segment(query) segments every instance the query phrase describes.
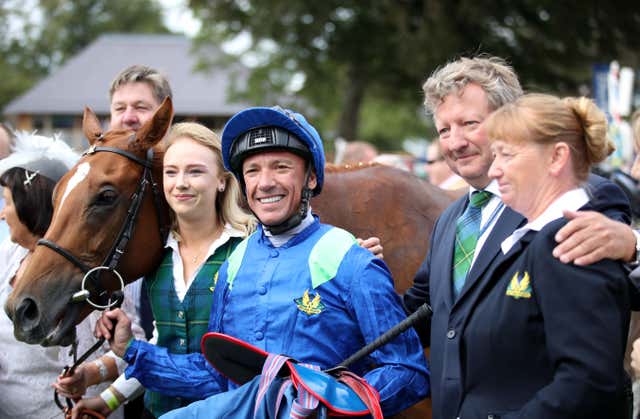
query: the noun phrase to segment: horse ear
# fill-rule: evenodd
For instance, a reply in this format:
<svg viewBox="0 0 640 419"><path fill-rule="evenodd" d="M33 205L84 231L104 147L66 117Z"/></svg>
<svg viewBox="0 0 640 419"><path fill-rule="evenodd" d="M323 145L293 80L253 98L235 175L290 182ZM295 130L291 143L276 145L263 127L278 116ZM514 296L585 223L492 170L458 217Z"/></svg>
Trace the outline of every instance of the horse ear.
<svg viewBox="0 0 640 419"><path fill-rule="evenodd" d="M82 125L84 134L88 141L90 145L93 145L95 141L102 137L103 131L99 120L93 111L89 108L85 106Z"/></svg>
<svg viewBox="0 0 640 419"><path fill-rule="evenodd" d="M172 98L166 97L154 114L152 118L143 125L136 133L136 142L141 146L148 148L152 147L164 138L171 124L173 116Z"/></svg>

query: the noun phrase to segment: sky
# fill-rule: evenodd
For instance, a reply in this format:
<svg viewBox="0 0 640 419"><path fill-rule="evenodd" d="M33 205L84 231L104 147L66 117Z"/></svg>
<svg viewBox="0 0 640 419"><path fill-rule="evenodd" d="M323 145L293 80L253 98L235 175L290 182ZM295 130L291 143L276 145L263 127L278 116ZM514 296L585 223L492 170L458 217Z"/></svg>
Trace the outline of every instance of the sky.
<svg viewBox="0 0 640 419"><path fill-rule="evenodd" d="M156 0L162 7L164 11L165 23L171 30L177 33L183 33L192 38L198 32L201 25L199 21L194 17L187 5L187 0ZM43 18L36 8L37 2L34 0L0 0L0 2L5 2L9 8L14 7L20 2L23 8L29 9L35 12L29 17L33 22ZM9 21L9 35L14 34L17 36L22 33L22 22L15 19Z"/></svg>
<svg viewBox="0 0 640 419"><path fill-rule="evenodd" d="M197 33L200 28L200 22L193 17L193 15L187 5L187 0L158 0L164 9L165 23L172 31L185 34L190 37L192 37Z"/></svg>

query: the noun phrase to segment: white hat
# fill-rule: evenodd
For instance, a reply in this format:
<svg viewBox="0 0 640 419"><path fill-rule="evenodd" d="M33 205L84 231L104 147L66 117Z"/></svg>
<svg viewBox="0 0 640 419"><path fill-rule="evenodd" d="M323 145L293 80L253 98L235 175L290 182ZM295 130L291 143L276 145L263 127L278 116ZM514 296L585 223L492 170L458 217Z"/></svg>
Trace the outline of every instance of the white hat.
<svg viewBox="0 0 640 419"><path fill-rule="evenodd" d="M34 173L42 175L56 182L70 169L72 168L79 159L80 155L72 150L66 142L59 138L59 134L52 137L47 137L25 132L16 132L14 144L12 148L12 153L7 157L0 160L0 176L10 169L16 167L25 169L25 176L27 180L33 179Z"/></svg>

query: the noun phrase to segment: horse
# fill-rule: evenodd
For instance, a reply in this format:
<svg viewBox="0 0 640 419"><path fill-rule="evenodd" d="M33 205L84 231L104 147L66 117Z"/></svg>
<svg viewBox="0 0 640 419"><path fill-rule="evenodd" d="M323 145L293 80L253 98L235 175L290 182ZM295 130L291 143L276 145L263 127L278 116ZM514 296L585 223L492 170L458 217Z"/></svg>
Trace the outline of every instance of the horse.
<svg viewBox="0 0 640 419"><path fill-rule="evenodd" d="M361 163L341 166L327 165L325 169L325 183L321 194L312 199L311 206L323 222L343 228L358 237L365 238L374 236L379 237L384 248L384 259L392 274L396 291L402 295L412 284L413 278L425 256L429 245L431 231L438 216L452 201L456 194L445 191L429 183L406 171L377 163Z"/></svg>
<svg viewBox="0 0 640 419"><path fill-rule="evenodd" d="M135 133L129 130L116 130L103 133L99 120L91 110L86 107L83 118L83 131L91 147L70 171L60 179L53 193L54 210L49 228L36 247L26 268L5 305L5 311L14 323L14 333L17 339L32 344L68 346L74 339L74 327L95 308L105 307L103 294L109 294L149 272L160 263L170 220L168 206L162 195L162 152L159 144L169 129L173 115L171 100L165 100L152 118ZM97 274L108 270L107 281Z"/></svg>
<svg viewBox="0 0 640 419"><path fill-rule="evenodd" d="M78 323L95 308L108 307L111 301L102 294L108 295L150 272L160 263L169 224L168 207L161 193L162 189L162 153L159 144L169 128L173 113L171 101L166 99L147 123L136 133L125 130L103 132L95 114L87 107L83 119L83 131L91 146L75 167L60 180L54 192L54 209L51 225L31 256L30 262L6 304L5 310L14 323L14 333L19 340L34 344L66 346L72 342L74 325ZM328 168L323 193L312 201L312 208L323 220L351 231L359 237L379 236L384 244L385 260L401 283L399 291L406 289L425 254L434 220L452 199L447 193L407 173L385 166L368 166L355 170ZM430 417L423 411L403 417ZM96 272L108 273L107 279L95 276Z"/></svg>

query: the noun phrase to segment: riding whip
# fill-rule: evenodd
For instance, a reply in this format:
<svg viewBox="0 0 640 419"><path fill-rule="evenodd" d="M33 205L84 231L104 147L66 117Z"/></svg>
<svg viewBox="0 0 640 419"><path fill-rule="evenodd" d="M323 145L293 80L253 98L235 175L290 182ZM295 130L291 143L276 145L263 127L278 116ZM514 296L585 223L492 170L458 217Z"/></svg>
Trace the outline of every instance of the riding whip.
<svg viewBox="0 0 640 419"><path fill-rule="evenodd" d="M343 361L331 370L345 367L346 368L351 364L358 361L367 356L379 348L385 345L411 327L419 323L427 320L433 313L431 306L424 302L416 311L371 342Z"/></svg>

